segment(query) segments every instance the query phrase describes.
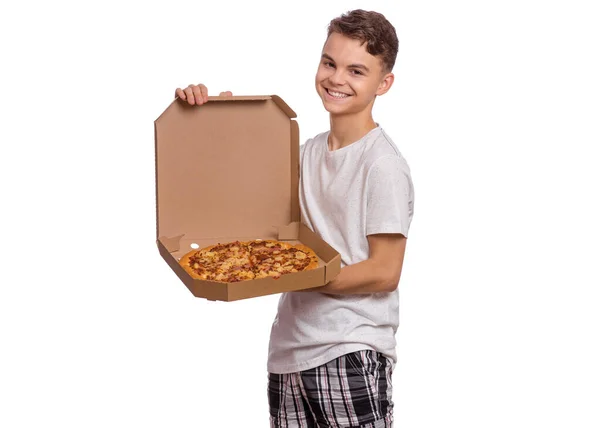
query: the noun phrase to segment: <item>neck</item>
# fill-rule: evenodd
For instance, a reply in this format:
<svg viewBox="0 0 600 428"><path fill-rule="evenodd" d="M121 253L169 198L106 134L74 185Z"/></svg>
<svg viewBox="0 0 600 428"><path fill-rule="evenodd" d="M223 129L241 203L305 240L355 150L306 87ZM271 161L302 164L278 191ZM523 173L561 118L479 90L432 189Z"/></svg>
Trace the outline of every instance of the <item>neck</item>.
<svg viewBox="0 0 600 428"><path fill-rule="evenodd" d="M350 115L338 116L330 115L330 131L328 145L331 151L345 147L357 141L377 126L369 111L368 114L362 117L355 115Z"/></svg>

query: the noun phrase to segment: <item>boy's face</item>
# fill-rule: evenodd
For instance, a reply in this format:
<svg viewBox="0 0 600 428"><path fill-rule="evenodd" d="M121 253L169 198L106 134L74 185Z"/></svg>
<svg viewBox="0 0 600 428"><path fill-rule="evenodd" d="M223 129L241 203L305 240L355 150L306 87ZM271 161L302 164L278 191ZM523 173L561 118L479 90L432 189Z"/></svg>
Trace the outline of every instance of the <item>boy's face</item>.
<svg viewBox="0 0 600 428"><path fill-rule="evenodd" d="M333 115L343 115L359 113L372 106L376 96L386 93L393 83L394 77L393 73L383 73L382 64L379 58L372 55L366 51L366 43L361 46L361 41L349 38L338 33L332 33L324 45L321 59L315 79L316 89L323 102L325 109Z"/></svg>

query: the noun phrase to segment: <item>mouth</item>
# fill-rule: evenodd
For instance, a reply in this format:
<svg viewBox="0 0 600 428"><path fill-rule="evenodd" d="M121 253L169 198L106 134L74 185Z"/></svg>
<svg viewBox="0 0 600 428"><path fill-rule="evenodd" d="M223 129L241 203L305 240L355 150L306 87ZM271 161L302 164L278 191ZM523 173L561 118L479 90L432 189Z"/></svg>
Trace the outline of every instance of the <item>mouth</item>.
<svg viewBox="0 0 600 428"><path fill-rule="evenodd" d="M342 100L351 97L351 95L344 93L332 90L328 88L324 88L328 96L328 98L338 100Z"/></svg>

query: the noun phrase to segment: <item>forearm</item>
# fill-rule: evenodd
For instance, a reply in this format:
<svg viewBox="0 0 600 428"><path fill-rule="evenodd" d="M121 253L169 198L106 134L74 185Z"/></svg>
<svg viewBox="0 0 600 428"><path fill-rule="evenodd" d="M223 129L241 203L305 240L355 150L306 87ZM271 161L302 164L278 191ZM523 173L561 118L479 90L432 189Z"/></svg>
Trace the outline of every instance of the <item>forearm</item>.
<svg viewBox="0 0 600 428"><path fill-rule="evenodd" d="M371 258L361 262L343 267L338 275L331 281L324 286L305 290L303 291L315 291L330 294L368 294L380 292L391 292L395 287L392 280L388 278L387 271Z"/></svg>

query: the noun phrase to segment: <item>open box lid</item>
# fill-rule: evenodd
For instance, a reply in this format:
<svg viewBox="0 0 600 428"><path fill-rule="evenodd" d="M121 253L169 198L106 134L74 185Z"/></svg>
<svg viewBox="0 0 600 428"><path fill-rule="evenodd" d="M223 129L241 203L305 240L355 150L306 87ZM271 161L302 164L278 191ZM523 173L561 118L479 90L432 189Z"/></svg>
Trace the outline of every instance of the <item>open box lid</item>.
<svg viewBox="0 0 600 428"><path fill-rule="evenodd" d="M211 239L276 237L278 228L300 219L298 192L299 170L299 131L295 113L279 96L233 96L209 97L208 102L200 106L192 106L177 98L155 121L157 237L171 238L183 235L194 238Z"/></svg>

